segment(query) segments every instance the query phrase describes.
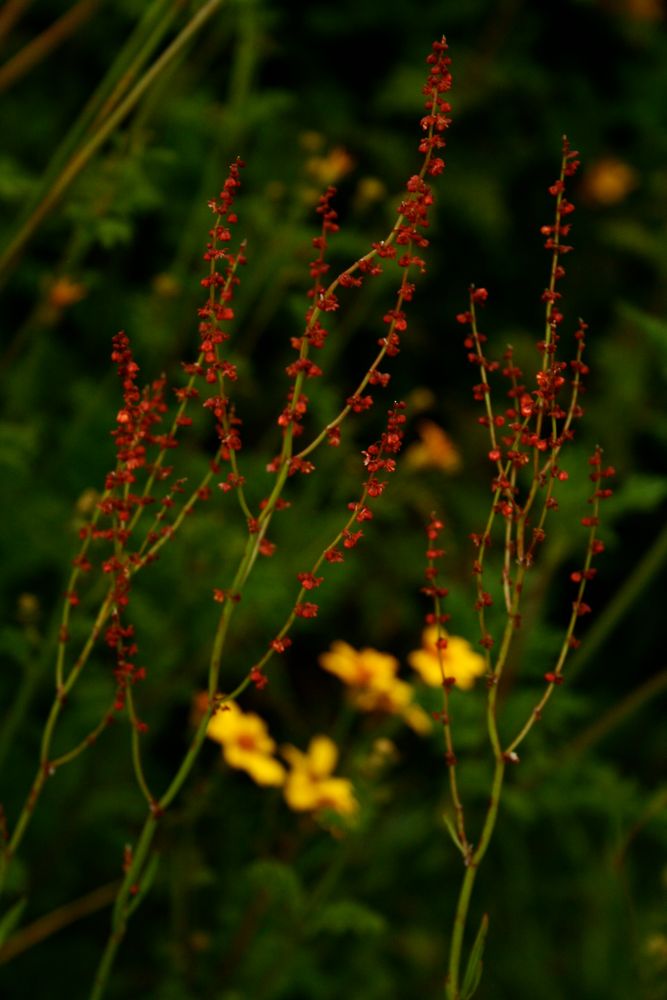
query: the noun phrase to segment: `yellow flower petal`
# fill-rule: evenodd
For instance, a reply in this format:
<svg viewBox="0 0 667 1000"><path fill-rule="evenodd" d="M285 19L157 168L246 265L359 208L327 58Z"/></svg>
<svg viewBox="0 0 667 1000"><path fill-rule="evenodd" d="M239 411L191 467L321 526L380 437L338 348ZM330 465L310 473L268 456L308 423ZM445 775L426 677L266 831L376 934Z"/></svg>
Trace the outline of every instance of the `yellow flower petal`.
<svg viewBox="0 0 667 1000"><path fill-rule="evenodd" d="M432 726L432 719L421 707L415 704L410 704L404 712L403 716L407 724L419 735L427 735L431 732Z"/></svg>
<svg viewBox="0 0 667 1000"><path fill-rule="evenodd" d="M329 808L343 815L354 815L358 810L358 803L354 795L353 787L350 781L340 778L331 778L319 784L318 809Z"/></svg>
<svg viewBox="0 0 667 1000"><path fill-rule="evenodd" d="M308 769L314 777L321 778L326 778L333 772L336 766L338 758L338 749L335 743L331 739L326 736L320 735L313 738L310 743L308 753Z"/></svg>
<svg viewBox="0 0 667 1000"><path fill-rule="evenodd" d="M291 745L286 745L281 748L281 753L293 769L298 770L306 770L308 766L308 759L306 754Z"/></svg>
<svg viewBox="0 0 667 1000"><path fill-rule="evenodd" d="M351 783L346 779L330 777L338 758L338 748L328 736L318 735L311 740L308 750L305 754L290 746L284 747L282 753L291 766L284 785L284 794L287 804L295 811L317 811L328 807L343 815L352 815L358 808Z"/></svg>
<svg viewBox="0 0 667 1000"><path fill-rule="evenodd" d="M245 713L233 702L227 702L210 719L207 729L207 736L222 744L224 757L229 766L246 771L260 785L279 786L284 783L285 771L283 767L273 756L276 744L270 736L265 722L255 713Z"/></svg>
<svg viewBox="0 0 667 1000"><path fill-rule="evenodd" d="M470 689L473 685L476 678L486 673L486 663L484 657L475 651L468 641L458 636L447 636L447 648L439 653L436 644L438 633L436 626L425 629L422 638L423 648L409 654L408 661L426 683L432 686L442 685L443 669L445 677L454 677L457 688ZM440 663L440 654L442 658L442 669Z"/></svg>
<svg viewBox="0 0 667 1000"><path fill-rule="evenodd" d="M331 644L330 651L320 655L319 662L322 667L337 676L344 682L352 686L363 687L382 686L395 676L399 666L398 660L391 655L369 648L357 650L340 640Z"/></svg>
<svg viewBox="0 0 667 1000"><path fill-rule="evenodd" d="M228 764L235 769L245 770L258 785L279 787L284 784L286 773L284 768L275 758L243 749L244 748L233 745L224 749L224 757Z"/></svg>
<svg viewBox="0 0 667 1000"><path fill-rule="evenodd" d="M416 425L420 440L413 443L406 449L404 459L407 464L413 468L439 468L447 472L455 472L460 469L462 462L460 453L454 444L450 436L436 423L427 419L423 419Z"/></svg>

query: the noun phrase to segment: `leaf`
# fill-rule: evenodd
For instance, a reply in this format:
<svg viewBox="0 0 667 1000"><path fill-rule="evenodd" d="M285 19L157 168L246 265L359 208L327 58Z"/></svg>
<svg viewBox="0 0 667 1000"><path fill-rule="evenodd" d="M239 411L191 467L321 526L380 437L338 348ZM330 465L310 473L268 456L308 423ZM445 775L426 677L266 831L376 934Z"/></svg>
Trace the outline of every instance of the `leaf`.
<svg viewBox="0 0 667 1000"><path fill-rule="evenodd" d="M361 936L375 936L380 934L385 930L386 924L384 918L374 910L354 900L341 900L323 907L314 917L311 924L311 931L335 934L351 933Z"/></svg>
<svg viewBox="0 0 667 1000"><path fill-rule="evenodd" d="M19 922L27 903L27 897L24 896L18 899L5 913L0 920L0 947L2 946Z"/></svg>
<svg viewBox="0 0 667 1000"><path fill-rule="evenodd" d="M469 1000L474 994L478 986L481 979L483 964L482 960L486 937L488 929L488 914L484 914L480 926L477 936L471 950L463 982L461 994L461 1000Z"/></svg>
<svg viewBox="0 0 667 1000"><path fill-rule="evenodd" d="M251 865L248 871L248 879L253 886L266 892L274 900L294 910L299 910L303 902L303 892L300 880L294 870L289 866L280 862L271 860L260 860Z"/></svg>
<svg viewBox="0 0 667 1000"><path fill-rule="evenodd" d="M18 161L4 154L0 159L0 201L19 205L25 199L30 195L35 186L35 179L29 175Z"/></svg>
<svg viewBox="0 0 667 1000"><path fill-rule="evenodd" d="M445 812L443 818L446 827L454 843L459 851L463 854L465 853L457 832L451 819Z"/></svg>

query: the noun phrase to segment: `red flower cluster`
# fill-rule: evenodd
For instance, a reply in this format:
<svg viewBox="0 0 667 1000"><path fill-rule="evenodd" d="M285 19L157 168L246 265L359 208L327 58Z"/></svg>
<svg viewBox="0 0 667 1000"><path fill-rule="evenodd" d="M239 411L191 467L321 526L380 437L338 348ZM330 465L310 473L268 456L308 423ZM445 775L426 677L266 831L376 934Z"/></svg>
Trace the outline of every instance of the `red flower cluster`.
<svg viewBox="0 0 667 1000"><path fill-rule="evenodd" d="M536 344L542 360L535 377L536 388L529 390L521 370L514 360L511 346L505 351L502 365L487 358L483 346L488 338L477 328L477 308L488 301L487 289L470 287L468 310L457 315L457 321L471 328L464 341L470 362L479 368L482 380L473 389L474 399L484 403L485 414L477 419L490 430L491 446L488 456L498 472L493 479L494 511L513 523L525 518L525 512L518 498L519 490L517 475L521 469L538 468L537 485L544 487L548 479L565 481L568 473L558 466L558 457L563 445L573 437L573 422L584 414L578 401L583 390L582 379L589 371L582 359L586 326L581 320L574 336L577 347L576 357L568 364L574 376L570 384L566 377L568 365L556 357L563 314L556 304L562 298L557 286L566 273L558 257L572 248L563 246L561 238L571 230L562 224L562 217L574 212L574 207L565 197L565 180L574 174L579 165L566 137L563 142L561 177L548 190L556 198L555 223L542 229L550 231L547 246L552 255L550 285L541 295L546 307L546 336ZM511 403L502 414L495 414L490 396L489 376L499 369L510 385L507 395ZM534 531L531 545L522 555L531 560L535 546L545 538L544 530L540 526ZM555 510L558 505L549 488L545 503L546 509ZM561 401L566 389L571 391L568 402ZM480 593L477 604L483 603L485 597ZM502 428L503 432L499 437L496 432Z"/></svg>
<svg viewBox="0 0 667 1000"><path fill-rule="evenodd" d="M428 173L434 176L442 172L445 166L444 160L438 156L432 156L434 150L444 149L445 142L441 135L451 122L447 116L452 106L441 96L451 89L452 79L449 69L452 60L445 54L448 48L444 36L441 41L433 43L432 52L427 58L427 62L431 67L428 80L423 89L423 93L428 97L425 106L428 113L421 120L422 129L428 134L419 144L419 152L428 155Z"/></svg>

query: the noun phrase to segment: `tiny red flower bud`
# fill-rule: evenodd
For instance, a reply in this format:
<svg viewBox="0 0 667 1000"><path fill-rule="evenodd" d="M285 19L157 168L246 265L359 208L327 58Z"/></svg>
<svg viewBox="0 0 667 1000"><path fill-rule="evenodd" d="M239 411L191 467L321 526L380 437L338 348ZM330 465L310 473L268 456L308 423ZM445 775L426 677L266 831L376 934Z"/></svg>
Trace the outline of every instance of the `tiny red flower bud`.
<svg viewBox="0 0 667 1000"><path fill-rule="evenodd" d="M296 605L293 612L298 616L304 618L312 618L317 617L319 608L318 605L310 602L303 602Z"/></svg>
<svg viewBox="0 0 667 1000"><path fill-rule="evenodd" d="M346 529L343 532L344 539L343 543L344 547L349 549L356 546L363 533L360 531L353 533Z"/></svg>
<svg viewBox="0 0 667 1000"><path fill-rule="evenodd" d="M268 679L264 673L256 666L253 666L250 671L249 678L258 690L262 690L268 683Z"/></svg>

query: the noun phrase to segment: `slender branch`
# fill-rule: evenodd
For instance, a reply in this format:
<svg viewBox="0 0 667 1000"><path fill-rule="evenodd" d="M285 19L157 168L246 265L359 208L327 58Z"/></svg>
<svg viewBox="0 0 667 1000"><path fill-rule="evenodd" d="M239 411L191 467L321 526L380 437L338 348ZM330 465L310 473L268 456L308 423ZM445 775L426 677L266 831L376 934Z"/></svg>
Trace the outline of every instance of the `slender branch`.
<svg viewBox="0 0 667 1000"><path fill-rule="evenodd" d="M37 37L32 40L0 67L0 94L7 90L36 65L50 54L94 14L96 8L100 6L103 0L80 0Z"/></svg>
<svg viewBox="0 0 667 1000"><path fill-rule="evenodd" d="M54 182L49 191L0 256L0 275L4 274L14 262L42 222L57 204L75 179L97 151L135 106L143 95L164 70L180 53L196 33L220 6L223 0L209 0L193 17L129 93L100 124L97 130L71 158Z"/></svg>
<svg viewBox="0 0 667 1000"><path fill-rule="evenodd" d="M112 903L118 891L119 882L115 881L100 887L75 900L56 909L23 928L11 937L0 949L0 964L8 963L14 958L49 938L71 924L104 908Z"/></svg>

